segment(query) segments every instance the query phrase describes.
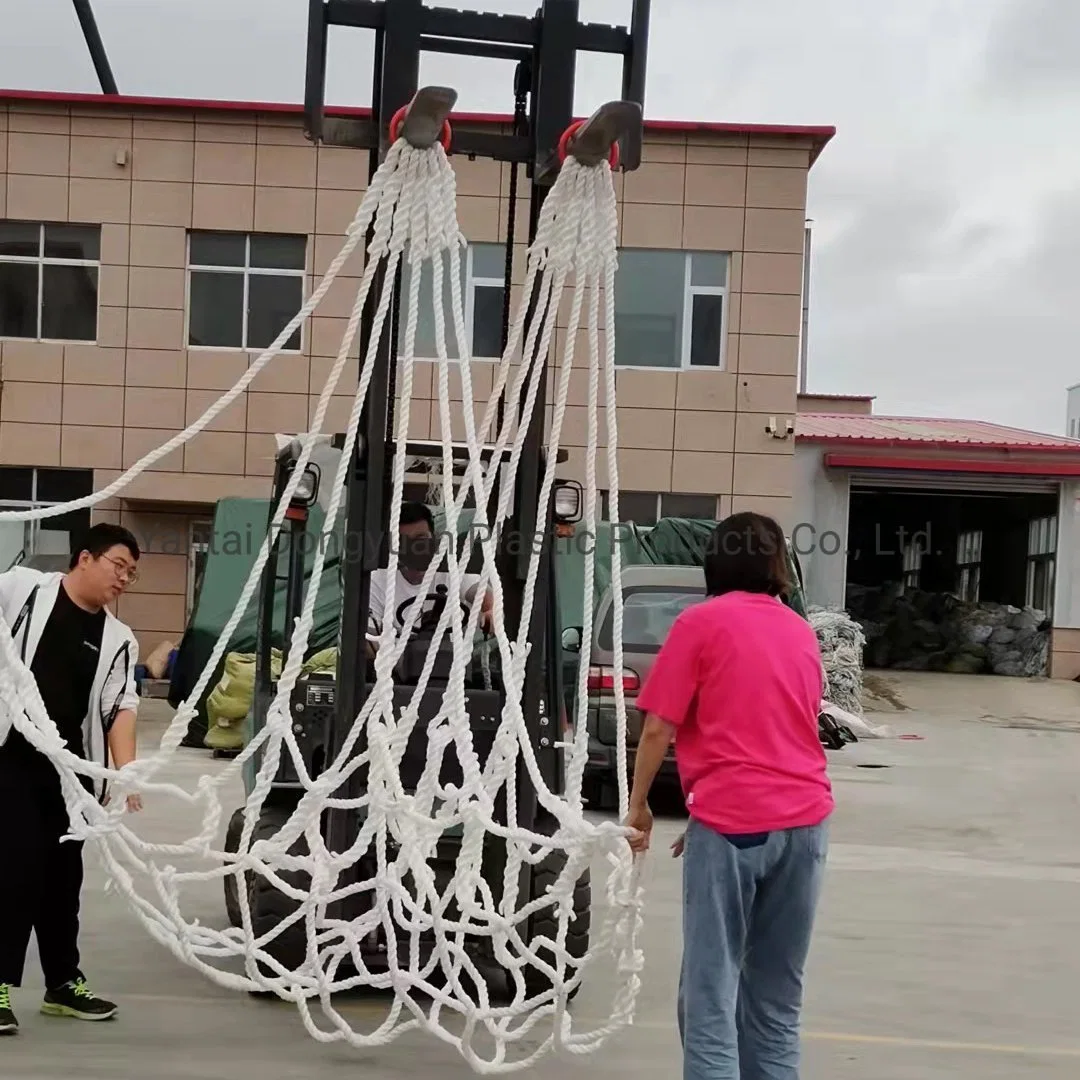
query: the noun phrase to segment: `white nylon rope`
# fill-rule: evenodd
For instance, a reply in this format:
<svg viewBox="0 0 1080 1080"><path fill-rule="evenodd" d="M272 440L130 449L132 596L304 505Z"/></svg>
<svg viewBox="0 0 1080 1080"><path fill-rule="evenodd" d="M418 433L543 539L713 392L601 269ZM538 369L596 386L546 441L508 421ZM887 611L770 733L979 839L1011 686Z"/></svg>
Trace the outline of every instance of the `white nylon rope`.
<svg viewBox="0 0 1080 1080"><path fill-rule="evenodd" d="M592 624L591 604L586 602L577 715L567 753L566 798L554 796L544 784L521 702L540 557L532 546L519 633L511 642L503 622L502 590L494 560L564 289L574 279L570 324L559 372L537 521L546 521L582 308L588 296L589 392L585 524L596 535L598 388L603 374L607 399L609 485L617 518L613 286L616 261L617 210L609 165L586 168L569 157L542 210L536 242L530 248L525 288L479 429L476 423L462 291L455 176L440 145L420 152L399 139L369 187L341 252L308 302L237 384L198 420L100 492L62 506L0 513L0 520L31 520L93 505L122 491L139 473L202 430L239 395L317 305L373 221L374 235L356 303L301 454L236 608L190 697L178 710L157 751L117 772L76 758L64 748L4 622L0 619L0 732L12 724L56 764L77 837L96 840L110 876L154 938L221 986L270 990L296 1003L313 1038L375 1047L420 1027L451 1043L478 1073L524 1069L555 1047L586 1054L632 1019L642 960L636 944L642 895L622 829L615 823L591 823L582 813L581 782L587 751L585 684ZM388 532L396 537L403 494L421 274L431 265L442 441L442 499L447 525L439 548L448 568L448 597L435 640L448 633L454 650L449 683L428 729L427 759L415 793L404 792L399 768L436 660L432 648L409 706L395 716L393 670L423 605L411 604L401 633L394 630L392 593L385 598L374 685L338 756L312 781L291 728L289 701L307 648L327 545L337 518L400 259L411 268ZM375 273L385 256L387 271L301 616L266 724L237 758L215 775L202 777L192 792L155 778L177 750L202 695L254 593L349 356ZM473 744L464 687L480 610L462 611L462 577L472 552L455 544L462 508L473 490L483 560L480 589L493 592L494 636L506 698L492 750L482 767ZM184 844L151 844L137 837L123 820L123 795L137 789L204 806L203 829ZM610 1020L592 1032L577 1033L565 1005L588 963L606 951L616 956L619 977ZM183 918L180 886L220 880L237 875L242 926L220 931ZM607 861L606 909L594 905L592 946L585 958L570 957L565 946L576 881L598 854ZM448 264L468 460L465 477L454 491L448 348L442 307L444 255ZM304 789L296 810L277 836L253 843L253 834L283 754L288 751ZM388 1017L375 1031L360 1035L333 1006L331 995L360 984L395 990ZM262 755L236 856L216 849L224 812L221 795L256 754ZM291 919L256 939L243 875L263 876L297 904ZM516 996L510 1005L494 1005L466 945L484 937L511 977ZM552 835L540 835L516 822L516 777L519 754L540 803L556 823ZM546 897L519 898L520 870L553 851L565 856L565 867ZM318 826L323 809L355 810L361 827L349 851L328 851ZM293 971L277 962L267 950L290 922L304 926L307 960ZM511 409L495 438L488 476L480 452L521 349L510 401L525 400L523 425ZM379 930L406 943L405 957L389 948L386 973L367 971L358 944ZM449 882L435 882L432 863L440 837L452 826L462 829L460 853ZM496 899L480 873L485 841L506 847L503 896ZM527 940L528 917L552 906L559 922L555 941ZM370 909L346 923L328 916L333 904L365 891ZM113 804L103 809L77 782L80 774L114 782ZM618 679L620 807L626 808L625 711ZM526 1001L524 967L544 971L553 989ZM622 667L618 544L614 548L616 671ZM338 882L365 855L376 860L374 876L344 886ZM448 749L462 768L460 785L442 785L439 776ZM489 502L504 452L509 451L494 521L486 521ZM340 795L346 779L365 767L365 792L354 799ZM138 892L132 870L151 879L159 906ZM184 870L161 860L194 858L212 868ZM309 1007L317 996L332 1030L320 1029ZM508 822L495 821L496 795L506 791ZM524 331L529 297L536 288L539 302L527 336ZM303 889L281 879L290 870L311 876ZM431 957L421 964L421 934L435 937ZM599 348L600 290L604 290L605 350ZM549 1016L551 1032L536 1046L533 1029ZM552 740L561 703L548 702ZM430 589L439 559L425 573L421 596ZM397 546L391 545L388 575L397 576ZM357 974L339 978L337 968L348 959ZM586 598L591 597L593 566L586 560ZM508 1059L507 1048L524 1044L526 1056ZM223 965L242 958L245 975ZM416 998L421 995L434 1003L427 1014ZM299 839L308 853L287 853ZM485 1056L474 1043L495 1044Z"/></svg>

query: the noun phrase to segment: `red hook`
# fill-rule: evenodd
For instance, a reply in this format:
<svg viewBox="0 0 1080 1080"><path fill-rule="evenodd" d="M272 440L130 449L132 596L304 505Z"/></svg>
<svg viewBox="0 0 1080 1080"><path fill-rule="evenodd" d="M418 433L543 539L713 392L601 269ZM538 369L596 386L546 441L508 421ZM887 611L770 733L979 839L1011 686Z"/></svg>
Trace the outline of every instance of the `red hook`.
<svg viewBox="0 0 1080 1080"><path fill-rule="evenodd" d="M391 145L397 141L401 125L404 121L410 107L408 104L400 108L392 117L389 127L389 133ZM445 120L440 138L445 153L449 153L452 141L452 128L450 122Z"/></svg>
<svg viewBox="0 0 1080 1080"><path fill-rule="evenodd" d="M574 136L587 121L580 120L571 124L563 134L559 142L558 151L560 163L565 162L568 152L569 143ZM612 146L609 158L609 164L613 171L617 169L620 159L619 145L616 141Z"/></svg>

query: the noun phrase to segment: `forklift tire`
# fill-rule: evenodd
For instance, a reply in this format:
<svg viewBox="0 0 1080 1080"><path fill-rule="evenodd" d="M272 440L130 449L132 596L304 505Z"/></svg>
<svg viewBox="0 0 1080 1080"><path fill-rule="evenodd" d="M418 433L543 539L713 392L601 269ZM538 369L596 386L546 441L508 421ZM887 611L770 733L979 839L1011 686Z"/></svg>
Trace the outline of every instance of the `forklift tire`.
<svg viewBox="0 0 1080 1080"><path fill-rule="evenodd" d="M564 947L573 959L581 959L587 954L590 940L591 916L591 873L587 870L576 882L573 898L573 916L569 922ZM551 852L536 867L532 877L531 900L547 895L558 879L566 858L558 852ZM559 920L555 908L544 908L534 914L529 920L529 941L544 937L556 940L559 932ZM548 992L553 988L552 980L546 973L532 966L525 966L522 971L528 997ZM538 949L538 957L546 963L553 963L554 957L549 949ZM574 1000L581 985L569 992L568 1000Z"/></svg>
<svg viewBox="0 0 1080 1080"><path fill-rule="evenodd" d="M291 897L280 892L263 876L249 872L245 877L245 885L251 916L253 934L257 938L270 932L299 908L300 904ZM283 934L269 941L266 950L286 968L296 969L305 961L307 953L306 929L302 923L291 925ZM280 806L265 806L252 834L252 843L274 837L291 817L291 808ZM236 876L230 876L225 883L226 908L232 925L238 927L242 925ZM226 836L226 850L237 851L243 826L243 809L233 815ZM303 890L309 886L309 875L302 871L289 871L278 874L293 887ZM300 837L289 853L299 855L306 853L306 843Z"/></svg>

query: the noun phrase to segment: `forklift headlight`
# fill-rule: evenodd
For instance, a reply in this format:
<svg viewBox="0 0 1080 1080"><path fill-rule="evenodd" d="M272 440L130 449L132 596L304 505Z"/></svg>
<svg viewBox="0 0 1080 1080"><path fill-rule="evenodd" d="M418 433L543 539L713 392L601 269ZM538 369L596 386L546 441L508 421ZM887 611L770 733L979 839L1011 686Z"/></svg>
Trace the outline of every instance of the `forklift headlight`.
<svg viewBox="0 0 1080 1080"><path fill-rule="evenodd" d="M554 511L556 519L563 523L574 523L581 519L582 486L576 482L560 482L555 490L554 501Z"/></svg>

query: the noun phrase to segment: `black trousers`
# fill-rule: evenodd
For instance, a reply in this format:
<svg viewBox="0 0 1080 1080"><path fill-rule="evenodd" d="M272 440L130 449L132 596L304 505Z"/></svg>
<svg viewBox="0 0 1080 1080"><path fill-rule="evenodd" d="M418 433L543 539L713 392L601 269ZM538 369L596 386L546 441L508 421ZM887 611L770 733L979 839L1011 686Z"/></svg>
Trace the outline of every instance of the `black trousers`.
<svg viewBox="0 0 1080 1080"><path fill-rule="evenodd" d="M5 821L0 831L0 984L21 986L31 934L35 935L46 989L55 989L80 977L79 932L80 899L83 882L83 843L71 840L59 842L70 828L59 777L52 765L35 751L8 753L7 747L0 749L0 801Z"/></svg>

